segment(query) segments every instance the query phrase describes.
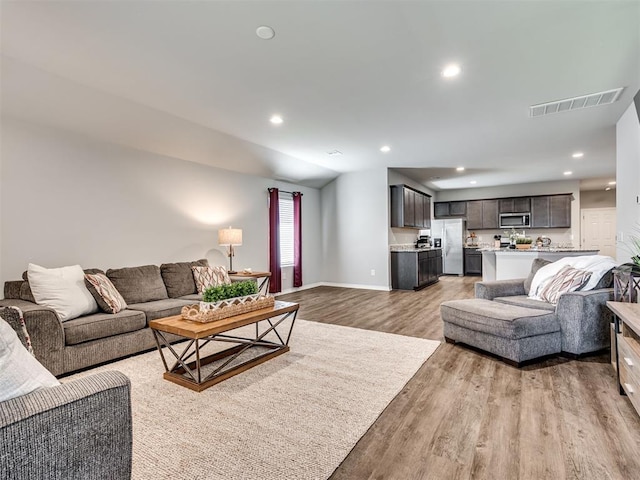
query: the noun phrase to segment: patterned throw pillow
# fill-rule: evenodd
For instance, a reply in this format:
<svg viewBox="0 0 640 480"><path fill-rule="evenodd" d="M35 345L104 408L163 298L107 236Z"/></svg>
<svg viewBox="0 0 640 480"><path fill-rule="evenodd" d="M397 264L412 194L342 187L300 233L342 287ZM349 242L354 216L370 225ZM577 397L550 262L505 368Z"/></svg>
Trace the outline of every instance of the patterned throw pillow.
<svg viewBox="0 0 640 480"><path fill-rule="evenodd" d="M115 314L128 307L124 299L106 275L102 273L85 274L85 284L98 304L101 310L107 313Z"/></svg>
<svg viewBox="0 0 640 480"><path fill-rule="evenodd" d="M32 346L29 334L27 330L22 311L17 307L9 306L0 308L0 317L6 321L13 329L21 342L30 353L35 356Z"/></svg>
<svg viewBox="0 0 640 480"><path fill-rule="evenodd" d="M555 305L558 301L559 297L564 293L578 290L588 282L593 272L584 270L576 269L568 265L566 265L550 280L541 292L540 296L543 300Z"/></svg>
<svg viewBox="0 0 640 480"><path fill-rule="evenodd" d="M217 266L213 267L207 266L191 266L198 293L201 294L209 287L232 283L224 266Z"/></svg>

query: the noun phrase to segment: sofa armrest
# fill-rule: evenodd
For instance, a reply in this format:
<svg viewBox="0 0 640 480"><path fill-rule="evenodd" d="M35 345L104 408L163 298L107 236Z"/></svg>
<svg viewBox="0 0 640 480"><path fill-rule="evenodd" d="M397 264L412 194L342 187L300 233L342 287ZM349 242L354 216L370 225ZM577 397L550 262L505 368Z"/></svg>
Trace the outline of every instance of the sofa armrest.
<svg viewBox="0 0 640 480"><path fill-rule="evenodd" d="M510 280L491 281L481 282L475 282L475 297L483 299L492 300L497 297L513 296L520 295L525 295L524 283L525 279L514 279Z"/></svg>
<svg viewBox="0 0 640 480"><path fill-rule="evenodd" d="M130 394L130 383L127 377L120 372L108 371L67 382L59 386L37 390L29 394L0 403L0 470L6 478L19 480L53 478L78 479L129 479L131 475L132 445L132 428Z"/></svg>
<svg viewBox="0 0 640 480"><path fill-rule="evenodd" d="M613 288L586 291L579 291L562 294L559 298L556 310L562 333L562 351L576 355L597 351L610 346L610 324L613 318L613 313L606 307L606 302L613 299Z"/></svg>
<svg viewBox="0 0 640 480"><path fill-rule="evenodd" d="M31 341L35 356L53 375L59 375L64 372L63 359L63 350L65 346L65 337L63 325L55 311L53 309L23 300L9 300L5 299L0 301L0 306L16 306L22 310L25 322Z"/></svg>

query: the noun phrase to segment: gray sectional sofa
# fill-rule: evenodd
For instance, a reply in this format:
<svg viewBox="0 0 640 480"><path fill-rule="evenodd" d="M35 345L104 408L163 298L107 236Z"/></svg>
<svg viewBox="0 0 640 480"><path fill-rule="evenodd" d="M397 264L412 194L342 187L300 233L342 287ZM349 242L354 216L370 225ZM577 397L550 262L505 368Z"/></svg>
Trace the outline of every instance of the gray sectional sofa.
<svg viewBox="0 0 640 480"><path fill-rule="evenodd" d="M593 290L572 292L561 295L556 305L528 298L529 288L537 270L550 262L542 259L534 259L528 279L479 282L475 284L475 299L444 301L441 307L445 340L453 343L460 342L497 355L514 364L519 365L524 362L548 355L561 353L575 357L610 347L610 324L613 316L606 306L606 302L613 299L613 272L606 273Z"/></svg>
<svg viewBox="0 0 640 480"><path fill-rule="evenodd" d="M179 314L183 306L198 302L202 298L197 292L191 266L208 266L207 259L197 261L133 267L106 270L90 269L84 273L105 273L126 301L128 308L116 314L96 313L61 322L54 310L36 304L25 272L23 280L5 282L4 299L0 301L0 306L16 306L22 310L36 357L50 372L57 376L155 348L156 344L148 322L154 319ZM170 339L178 340L178 336Z"/></svg>

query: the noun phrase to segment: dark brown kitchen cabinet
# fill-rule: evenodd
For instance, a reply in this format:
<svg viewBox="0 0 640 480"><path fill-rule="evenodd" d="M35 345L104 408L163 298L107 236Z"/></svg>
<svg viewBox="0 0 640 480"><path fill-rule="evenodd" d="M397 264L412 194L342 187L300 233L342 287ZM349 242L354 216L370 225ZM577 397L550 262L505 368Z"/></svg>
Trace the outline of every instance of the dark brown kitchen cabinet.
<svg viewBox="0 0 640 480"><path fill-rule="evenodd" d="M410 228L419 229L430 228L431 222L431 201L430 196L404 185L391 185L391 227Z"/></svg>
<svg viewBox="0 0 640 480"><path fill-rule="evenodd" d="M550 197L550 228L571 228L571 195L556 195Z"/></svg>
<svg viewBox="0 0 640 480"><path fill-rule="evenodd" d="M391 265L392 289L417 290L437 282L442 270L442 249L428 249L421 251L403 251L391 252Z"/></svg>
<svg viewBox="0 0 640 480"><path fill-rule="evenodd" d="M565 195L559 195L531 197L531 224L532 228L571 228L571 203L572 197L569 193Z"/></svg>
<svg viewBox="0 0 640 480"><path fill-rule="evenodd" d="M466 226L468 230L481 229L483 228L483 209L482 200L476 200L474 201L468 201L466 206L467 214L467 221Z"/></svg>
<svg viewBox="0 0 640 480"><path fill-rule="evenodd" d="M449 202L434 202L434 217L438 218L463 217L466 216L467 210L467 202L463 201L453 201Z"/></svg>
<svg viewBox="0 0 640 480"><path fill-rule="evenodd" d="M514 198L507 198L499 199L499 213L531 213L531 197L516 197Z"/></svg>
<svg viewBox="0 0 640 480"><path fill-rule="evenodd" d="M495 229L499 228L498 201L499 200L482 200L482 207L483 212L482 229Z"/></svg>
<svg viewBox="0 0 640 480"><path fill-rule="evenodd" d="M449 202L449 208L450 216L455 216L453 217L461 216L465 216L466 214L466 208L467 202L463 201L453 201Z"/></svg>
<svg viewBox="0 0 640 480"><path fill-rule="evenodd" d="M472 201L466 202L467 220L466 228L469 230L494 229L498 229L498 200L476 200Z"/></svg>
<svg viewBox="0 0 640 480"><path fill-rule="evenodd" d="M464 275L482 275L482 252L481 252L474 248L464 248Z"/></svg>

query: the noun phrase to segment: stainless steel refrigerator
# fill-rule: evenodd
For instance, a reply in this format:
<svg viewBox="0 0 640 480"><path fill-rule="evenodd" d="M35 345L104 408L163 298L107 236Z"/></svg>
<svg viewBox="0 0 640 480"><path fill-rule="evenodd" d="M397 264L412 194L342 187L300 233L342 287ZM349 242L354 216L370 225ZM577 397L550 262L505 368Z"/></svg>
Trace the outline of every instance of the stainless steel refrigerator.
<svg viewBox="0 0 640 480"><path fill-rule="evenodd" d="M443 274L463 275L463 257L464 253L463 249L465 233L465 221L462 219L448 219L444 220L432 220L431 233L432 238L440 238L441 242L443 263Z"/></svg>

